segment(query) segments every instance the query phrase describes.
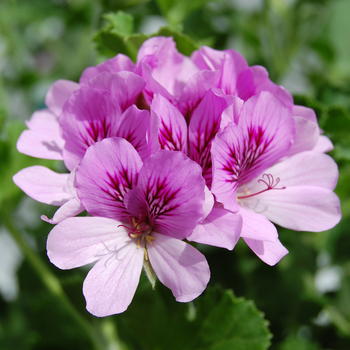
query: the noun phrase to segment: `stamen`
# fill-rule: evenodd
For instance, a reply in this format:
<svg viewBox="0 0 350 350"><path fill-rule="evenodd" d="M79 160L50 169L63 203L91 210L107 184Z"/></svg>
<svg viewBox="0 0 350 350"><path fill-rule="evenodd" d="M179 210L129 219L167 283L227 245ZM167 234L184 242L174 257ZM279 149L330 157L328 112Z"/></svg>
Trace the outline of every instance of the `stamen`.
<svg viewBox="0 0 350 350"><path fill-rule="evenodd" d="M146 241L152 245L155 238L148 235L153 231L151 231L149 226L145 226L141 227L141 225L142 215L140 214L137 223L135 218L134 217L130 218L130 216L126 214L125 215L128 220L130 226L124 225L122 224L117 226L119 227L123 227L130 231L128 233L129 238L132 238L137 239L137 248L140 248L141 244L141 239L143 242L145 238L147 240Z"/></svg>
<svg viewBox="0 0 350 350"><path fill-rule="evenodd" d="M154 239L155 241L155 237L153 237L148 235L144 238L146 238L147 242L151 244L152 246Z"/></svg>
<svg viewBox="0 0 350 350"><path fill-rule="evenodd" d="M263 174L261 179L258 180L259 183L264 183L267 187L267 188L259 192L248 195L248 191L246 188L243 196L237 196L237 199L242 199L252 197L267 191L272 190L281 190L286 189L286 187L276 188L276 187L280 181L280 178L276 178L276 180L275 181L273 175L269 174ZM263 179L266 178L266 180Z"/></svg>

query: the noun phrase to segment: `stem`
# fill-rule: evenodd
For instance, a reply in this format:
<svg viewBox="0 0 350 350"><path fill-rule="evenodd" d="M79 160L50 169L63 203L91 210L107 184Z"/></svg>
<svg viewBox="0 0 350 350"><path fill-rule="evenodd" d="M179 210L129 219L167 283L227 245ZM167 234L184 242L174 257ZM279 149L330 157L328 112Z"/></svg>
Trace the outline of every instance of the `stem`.
<svg viewBox="0 0 350 350"><path fill-rule="evenodd" d="M88 336L92 343L95 350L101 350L105 349L105 344L95 331L91 324L84 317L83 318L70 301L64 291L58 278L50 271L37 253L26 244L22 237L21 233L13 223L11 215L2 210L2 222L20 247L29 262L38 275L45 286L60 302L66 310L69 315L74 319Z"/></svg>

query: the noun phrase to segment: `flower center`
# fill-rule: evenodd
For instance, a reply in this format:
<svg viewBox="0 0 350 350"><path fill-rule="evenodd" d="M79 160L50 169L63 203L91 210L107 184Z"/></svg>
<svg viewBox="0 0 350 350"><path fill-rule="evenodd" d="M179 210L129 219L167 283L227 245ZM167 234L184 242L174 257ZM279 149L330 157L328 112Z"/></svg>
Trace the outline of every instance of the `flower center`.
<svg viewBox="0 0 350 350"><path fill-rule="evenodd" d="M237 196L237 199L243 199L247 198L252 197L270 190L282 190L287 188L285 187L276 188L276 187L280 181L280 178L276 178L276 181L273 176L274 175L268 174L263 174L261 179L258 180L259 183L264 183L267 187L267 188L256 193L250 194L248 194L248 190L246 188L243 196Z"/></svg>
<svg viewBox="0 0 350 350"><path fill-rule="evenodd" d="M128 215L125 216L127 217L129 224L129 226L125 225L118 225L118 227L123 227L129 230L128 235L130 238L137 239L137 248L140 248L141 242L142 241L146 240L148 243L152 245L155 238L150 235L152 233L152 229L151 227L147 225L143 225L141 222L142 217L140 213L137 223L135 218ZM146 247L144 247L145 257L146 260L148 260L148 255Z"/></svg>

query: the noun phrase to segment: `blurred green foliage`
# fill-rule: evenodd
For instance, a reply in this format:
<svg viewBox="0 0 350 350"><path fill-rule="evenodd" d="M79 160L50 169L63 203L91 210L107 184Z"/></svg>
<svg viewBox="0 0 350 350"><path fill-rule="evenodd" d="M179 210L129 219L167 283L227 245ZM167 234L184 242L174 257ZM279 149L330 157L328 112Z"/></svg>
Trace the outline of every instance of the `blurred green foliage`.
<svg viewBox="0 0 350 350"><path fill-rule="evenodd" d="M8 220L13 219L24 240L47 265L49 273L60 281L69 299L78 310L83 320L91 324L102 348L135 349L267 349L271 340L265 319L269 321L269 330L273 334L270 350L287 350L350 349L350 181L350 27L348 23L349 0L220 0L216 1L128 0L1 0L0 5L0 209L1 230L9 229ZM53 209L30 200L12 183L11 176L24 167L40 163L59 171L58 162L41 161L19 154L15 149L16 140L25 126L23 122L38 108L43 108L45 94L51 83L58 79L77 80L85 68L122 52L135 59L138 48L153 33L174 37L181 52L189 54L200 45L209 45L217 49L232 48L243 54L251 65L260 64L267 68L273 81L282 84L294 94L295 102L315 109L321 127L335 145L331 154L339 164L340 177L336 192L342 200L343 219L339 225L330 231L319 233L295 232L280 228L280 239L290 252L276 267L265 266L244 244L238 244L233 252L210 247L199 247L207 256L212 273L211 288L191 304L176 304L169 290L159 284L154 292L143 275L134 300L126 313L98 320L87 313L81 288L87 270L61 271L50 265L46 257L45 240L52 226L39 220L40 214L52 215ZM10 302L0 296L0 348L4 350L21 349L92 349L93 345L82 327L57 301L57 296L43 285L35 270L26 259L18 271L19 295ZM327 273L338 281L327 288L320 284Z"/></svg>

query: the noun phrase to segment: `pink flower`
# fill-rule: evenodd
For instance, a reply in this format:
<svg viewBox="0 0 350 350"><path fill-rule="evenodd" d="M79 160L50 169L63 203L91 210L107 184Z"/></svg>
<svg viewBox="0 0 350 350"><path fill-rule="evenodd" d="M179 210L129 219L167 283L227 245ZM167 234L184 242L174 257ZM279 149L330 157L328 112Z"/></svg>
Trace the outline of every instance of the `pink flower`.
<svg viewBox="0 0 350 350"><path fill-rule="evenodd" d="M151 117L149 143L150 153L156 152L160 149L175 151L180 151L186 154L195 161L202 167L202 174L206 181L208 188L210 188L212 179L211 145L217 133L221 128L221 115L228 105L234 101L237 108L241 107L241 100L228 96L223 95L220 91L216 91L208 90L199 105L195 108L188 126L185 119L178 109L172 105L169 101L159 94L155 94L151 107ZM239 239L242 225L242 219L240 215L229 211L219 206L213 207L214 199L207 212L199 224L195 228L188 240L200 243L213 245L229 249L233 249Z"/></svg>
<svg viewBox="0 0 350 350"><path fill-rule="evenodd" d="M72 172L83 156L87 148L96 142L105 138L117 136L123 137L131 142L144 159L148 154L148 148L146 142L146 134L149 124L149 111L140 110L133 104L137 98L145 84L142 78L129 71L110 73L104 70L111 67L115 69L132 68L125 56L120 56L93 68L89 68L82 74L81 85L68 81L59 80L51 86L46 97L46 103L50 109L39 111L35 113L27 124L29 128L22 133L17 143L17 147L20 152L36 157L50 159L64 160L66 167ZM74 175L67 185L68 174L57 174L43 167L32 167L23 170L14 176L13 181L27 194L38 201L57 206L63 205L51 220L42 215L43 219L53 224L80 213L85 209L76 197L74 186ZM62 200L55 200L58 196Z"/></svg>
<svg viewBox="0 0 350 350"><path fill-rule="evenodd" d="M241 236L255 253L266 263L274 265L288 252L279 242L276 228L268 221L270 220L282 226L296 230L320 231L329 229L338 223L341 217L339 200L333 191L337 182L338 172L335 162L327 155L314 151L302 151L295 154L291 151L295 136L295 120L291 112L276 98L267 92L263 92L258 96L254 96L245 102L239 114L235 114L231 108L231 121L222 132L218 133L212 144L213 174L212 192L226 209L239 213L244 218ZM301 150L307 141L298 140Z"/></svg>
<svg viewBox="0 0 350 350"><path fill-rule="evenodd" d="M97 316L106 316L125 311L131 301L136 290L143 264L152 282L153 272L163 284L171 289L177 301L188 302L200 295L206 287L210 277L209 267L203 255L182 240L187 237L202 218L205 204L205 184L200 167L180 152L159 151L143 161L131 144L120 138L109 138L95 144L89 148L76 171L77 193L85 208L93 217L69 218L58 224L49 234L47 245L48 255L52 263L63 269L69 269L97 262L86 277L83 288L88 311Z"/></svg>

